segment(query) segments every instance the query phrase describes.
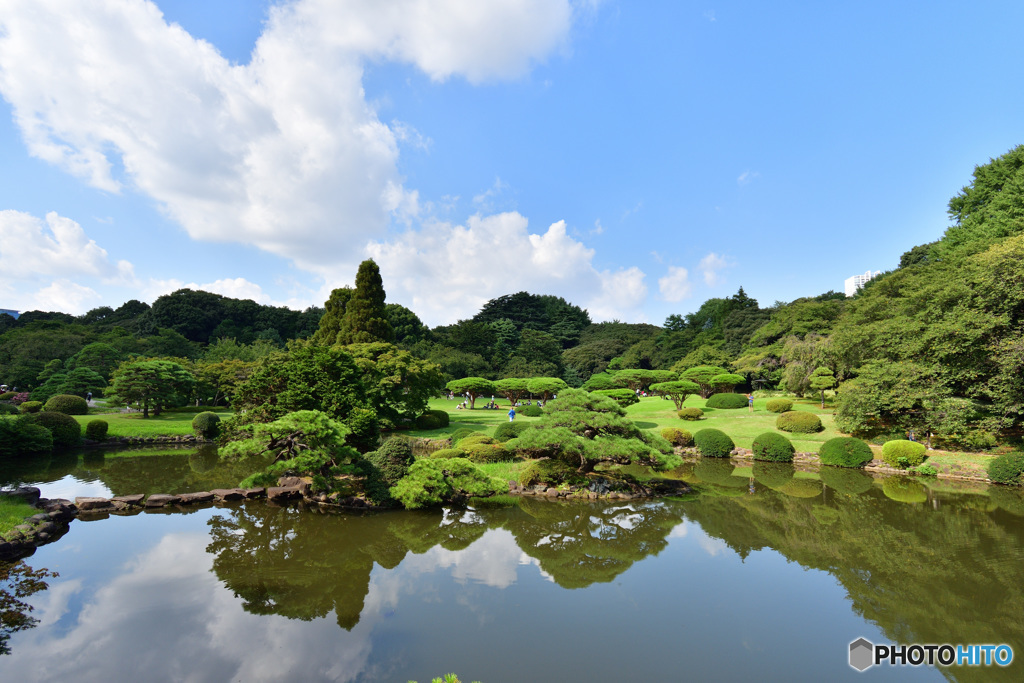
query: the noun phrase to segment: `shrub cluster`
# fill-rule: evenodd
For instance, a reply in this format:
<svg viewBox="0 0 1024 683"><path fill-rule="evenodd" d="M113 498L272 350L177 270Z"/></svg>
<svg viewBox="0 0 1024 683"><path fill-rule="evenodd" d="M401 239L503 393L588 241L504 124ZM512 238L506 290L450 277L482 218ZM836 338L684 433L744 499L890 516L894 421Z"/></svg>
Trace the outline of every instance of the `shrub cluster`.
<svg viewBox="0 0 1024 683"><path fill-rule="evenodd" d="M64 394L58 394L48 399L43 406L43 411L62 413L68 415L84 415L88 413L88 405L85 399L79 396Z"/></svg>
<svg viewBox="0 0 1024 683"><path fill-rule="evenodd" d="M33 421L49 430L53 438L53 447L71 447L79 445L81 437L81 426L74 418L63 413L48 411L43 411L30 416Z"/></svg>
<svg viewBox="0 0 1024 683"><path fill-rule="evenodd" d="M411 447L407 439L400 437L394 437L384 441L377 450L368 452L364 456L365 462L369 464L369 470L365 485L366 492L371 500L378 504L395 504L389 489L407 474L414 460Z"/></svg>
<svg viewBox="0 0 1024 683"><path fill-rule="evenodd" d="M673 447L688 447L693 445L694 441L693 436L689 431L682 429L669 427L661 430L661 436L669 442Z"/></svg>
<svg viewBox="0 0 1024 683"><path fill-rule="evenodd" d="M703 412L701 409L693 407L688 407L677 411L677 416L681 419L691 421L701 420L703 416Z"/></svg>
<svg viewBox="0 0 1024 683"><path fill-rule="evenodd" d="M0 394L0 401L10 401L16 394L13 392L5 392Z"/></svg>
<svg viewBox="0 0 1024 683"><path fill-rule="evenodd" d="M723 432L717 429L710 428L700 430L693 435L695 445L702 456L711 457L728 457L735 446L731 438Z"/></svg>
<svg viewBox="0 0 1024 683"><path fill-rule="evenodd" d="M543 410L540 406L534 405L528 405L524 406L519 406L515 409L517 413L529 417L539 417L543 414Z"/></svg>
<svg viewBox="0 0 1024 683"><path fill-rule="evenodd" d="M521 422L503 422L495 430L493 437L496 441L503 443L516 438L526 430L530 428L529 424Z"/></svg>
<svg viewBox="0 0 1024 683"><path fill-rule="evenodd" d="M899 439L886 442L882 448L882 459L889 465L893 467L906 468L920 465L925 459L926 448L924 444L907 440Z"/></svg>
<svg viewBox="0 0 1024 683"><path fill-rule="evenodd" d="M467 428L460 428L452 433L449 438L450 441L453 447L460 441L465 438L479 433L475 431Z"/></svg>
<svg viewBox="0 0 1024 683"><path fill-rule="evenodd" d="M472 435L459 440L459 447L465 451L470 446L481 444L489 445L496 442L494 438L480 433L475 433Z"/></svg>
<svg viewBox="0 0 1024 683"><path fill-rule="evenodd" d="M766 408L769 412L778 413L783 413L791 411L793 406L793 401L785 398L774 398L766 401Z"/></svg>
<svg viewBox="0 0 1024 683"><path fill-rule="evenodd" d="M9 403L0 403L0 416L7 415L15 415L19 414L19 408Z"/></svg>
<svg viewBox="0 0 1024 683"><path fill-rule="evenodd" d="M19 406L18 409L22 414L28 414L40 412L43 407L43 403L38 401L26 401Z"/></svg>
<svg viewBox="0 0 1024 683"><path fill-rule="evenodd" d="M86 425L85 434L86 438L93 441L102 441L106 440L108 431L108 423L104 420L100 419L96 419L91 421Z"/></svg>
<svg viewBox="0 0 1024 683"><path fill-rule="evenodd" d="M794 433L813 433L822 431L824 428L819 417L812 413L804 411L788 411L781 414L776 421L776 428L782 431Z"/></svg>
<svg viewBox="0 0 1024 683"><path fill-rule="evenodd" d="M429 409L424 411L424 415L433 415L439 420L442 428L450 426L450 416L448 412L444 410L434 409Z"/></svg>
<svg viewBox="0 0 1024 683"><path fill-rule="evenodd" d="M220 417L216 414L212 412L203 412L196 415L191 422L193 432L197 437L205 439L212 439L218 436L220 428Z"/></svg>
<svg viewBox="0 0 1024 683"><path fill-rule="evenodd" d="M505 462L513 459L514 454L506 449L500 443L476 443L465 445L468 440L464 440L459 447L467 453L467 458L472 462L479 464L486 463Z"/></svg>
<svg viewBox="0 0 1024 683"><path fill-rule="evenodd" d="M748 407L748 400L745 395L734 393L718 393L711 396L704 405L709 408L724 409L736 409Z"/></svg>
<svg viewBox="0 0 1024 683"><path fill-rule="evenodd" d="M467 454L464 450L456 448L449 448L445 449L439 449L430 453L427 457L434 459L463 458L467 458Z"/></svg>
<svg viewBox="0 0 1024 683"><path fill-rule="evenodd" d="M53 438L50 431L27 417L14 417L12 418L0 418L0 456L12 456L39 453L47 453L53 449Z"/></svg>
<svg viewBox="0 0 1024 683"><path fill-rule="evenodd" d="M854 437L837 437L823 443L818 453L821 464L849 468L861 468L873 459L874 455L867 443Z"/></svg>
<svg viewBox="0 0 1024 683"><path fill-rule="evenodd" d="M436 415L429 413L425 413L415 418L415 425L418 430L432 430L442 428L441 420Z"/></svg>
<svg viewBox="0 0 1024 683"><path fill-rule="evenodd" d="M774 432L765 432L755 438L752 445L753 457L757 460L776 462L792 462L795 449L789 439Z"/></svg>
<svg viewBox="0 0 1024 683"><path fill-rule="evenodd" d="M625 408L634 404L639 403L639 398L633 390L624 389L593 390L592 393L608 397L616 401L621 407Z"/></svg>
<svg viewBox="0 0 1024 683"><path fill-rule="evenodd" d="M521 470L518 476L519 484L523 486L531 486L539 483L558 484L566 483L571 484L578 484L586 481L586 477L580 474L573 468L562 461L553 459L533 460Z"/></svg>
<svg viewBox="0 0 1024 683"><path fill-rule="evenodd" d="M990 461L987 468L987 473L990 480L995 483L1011 485L1019 485L1024 484L1024 453L1015 452L997 456Z"/></svg>

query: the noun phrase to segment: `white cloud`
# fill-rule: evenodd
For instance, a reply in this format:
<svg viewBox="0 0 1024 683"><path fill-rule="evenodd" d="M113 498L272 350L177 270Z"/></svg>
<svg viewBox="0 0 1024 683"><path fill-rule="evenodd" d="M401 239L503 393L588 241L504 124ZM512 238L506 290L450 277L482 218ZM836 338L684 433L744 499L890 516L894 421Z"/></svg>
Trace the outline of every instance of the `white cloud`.
<svg viewBox="0 0 1024 683"><path fill-rule="evenodd" d="M592 263L594 251L568 236L563 220L553 224L542 234L529 234L527 219L515 211L488 216L473 215L464 226L436 222L417 232L409 232L391 241L370 243L368 251L380 267L387 287L389 300L400 301L414 310L429 325L438 325L473 315L488 299L519 290L558 295L587 308L593 318L599 320L617 317L635 318L647 294L643 273L637 267L615 272L597 270Z"/></svg>
<svg viewBox="0 0 1024 683"><path fill-rule="evenodd" d="M393 213L406 222L418 212L418 198L404 187L397 171L398 141L410 139L409 128L383 124L365 98L362 83L364 61L380 58L411 63L437 81L460 75L473 83L518 76L564 44L575 13L570 0L507 0L483 4L475 0L349 0L301 0L273 8L248 65L232 65L209 44L193 38L177 25L168 25L156 5L142 0L4 0L0 20L0 92L9 103L31 154L54 164L106 192L120 192L125 184L151 197L195 239L249 243L314 270L336 267L339 257L384 234Z"/></svg>
<svg viewBox="0 0 1024 683"><path fill-rule="evenodd" d="M112 280L131 273L131 265L125 261L115 265L109 262L107 251L86 236L85 232L77 222L53 212L47 214L44 221L27 213L3 209L0 213L0 270L6 278L29 279L38 277L86 275Z"/></svg>
<svg viewBox="0 0 1024 683"><path fill-rule="evenodd" d="M690 296L692 291L692 286L689 280L689 275L686 268L671 266L668 270L668 274L658 280L660 293L663 299L670 302L678 302Z"/></svg>
<svg viewBox="0 0 1024 683"><path fill-rule="evenodd" d="M240 278L226 278L207 283L186 282L175 279L168 279L162 280L152 279L143 287L143 294L147 301L152 301L158 297L184 288L209 292L236 299L250 299L258 303L264 304L283 305L272 301L263 290L261 286L246 279Z"/></svg>
<svg viewBox="0 0 1024 683"><path fill-rule="evenodd" d="M700 260L698 267L702 272L705 283L709 286L715 286L725 281L721 271L731 266L731 263L724 257L712 252Z"/></svg>
<svg viewBox="0 0 1024 683"><path fill-rule="evenodd" d="M60 279L37 291L29 297L29 301L23 310L61 311L76 314L80 314L102 304L101 296L93 289L65 279Z"/></svg>
<svg viewBox="0 0 1024 683"><path fill-rule="evenodd" d="M756 171L751 171L747 170L740 174L737 178L737 184L743 186L748 184L760 176L760 173Z"/></svg>

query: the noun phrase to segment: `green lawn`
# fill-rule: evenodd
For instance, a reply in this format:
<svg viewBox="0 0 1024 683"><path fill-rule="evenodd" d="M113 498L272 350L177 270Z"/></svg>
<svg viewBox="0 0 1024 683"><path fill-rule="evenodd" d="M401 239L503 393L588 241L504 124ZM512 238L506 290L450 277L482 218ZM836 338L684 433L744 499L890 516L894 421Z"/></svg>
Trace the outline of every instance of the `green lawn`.
<svg viewBox="0 0 1024 683"><path fill-rule="evenodd" d="M0 496L0 534L4 534L15 526L24 522L25 518L37 513L39 511L19 498L8 496Z"/></svg>
<svg viewBox="0 0 1024 683"><path fill-rule="evenodd" d="M91 421L97 419L105 420L108 424L108 437L138 437L183 436L192 434L191 423L196 414L190 413L165 413L157 417L152 415L148 418L143 418L140 413L115 413L98 415L96 414L73 416L82 425L83 433L86 425ZM232 415L230 413L218 413L223 421Z"/></svg>

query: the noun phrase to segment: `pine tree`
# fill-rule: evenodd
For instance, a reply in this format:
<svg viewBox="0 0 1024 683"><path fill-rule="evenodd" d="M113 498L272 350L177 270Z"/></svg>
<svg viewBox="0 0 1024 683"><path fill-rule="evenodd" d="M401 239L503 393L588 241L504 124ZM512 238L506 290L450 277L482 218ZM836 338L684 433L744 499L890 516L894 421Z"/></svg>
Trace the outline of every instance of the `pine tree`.
<svg viewBox="0 0 1024 683"><path fill-rule="evenodd" d="M385 315L385 294L378 266L371 258L360 263L356 278L355 287L347 303L337 342L343 344L383 342L393 342L394 332Z"/></svg>
<svg viewBox="0 0 1024 683"><path fill-rule="evenodd" d="M329 346L339 343L338 338L342 328L344 315L354 290L348 286L334 289L325 305L325 312L320 320L318 329L312 337L313 342L318 345Z"/></svg>

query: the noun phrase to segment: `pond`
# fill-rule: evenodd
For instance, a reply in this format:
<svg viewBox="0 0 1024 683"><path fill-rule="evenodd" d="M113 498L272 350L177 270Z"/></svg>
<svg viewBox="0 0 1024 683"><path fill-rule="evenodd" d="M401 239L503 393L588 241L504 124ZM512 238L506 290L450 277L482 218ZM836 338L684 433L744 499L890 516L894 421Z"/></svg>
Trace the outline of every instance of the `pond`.
<svg viewBox="0 0 1024 683"><path fill-rule="evenodd" d="M1019 660L1004 668L879 666L861 675L848 666L848 644L861 636L874 643L1007 644L1024 654L1024 505L1016 492L956 492L905 481L884 485L859 472L808 474L785 468L734 469L726 463L699 463L680 470L679 476L701 484L704 494L691 499L580 503L523 498L511 506L417 512L329 513L256 501L177 514L156 513L73 523L68 534L27 559L28 565L60 572L31 601L38 625L9 636L10 655L0 657L3 680L168 680L423 681L453 670L464 681L552 681L836 679L1022 680ZM96 478L116 494L119 478L102 478L114 460L106 459ZM46 497L50 486L66 486L63 478L40 483ZM189 480L188 454L178 471Z"/></svg>

